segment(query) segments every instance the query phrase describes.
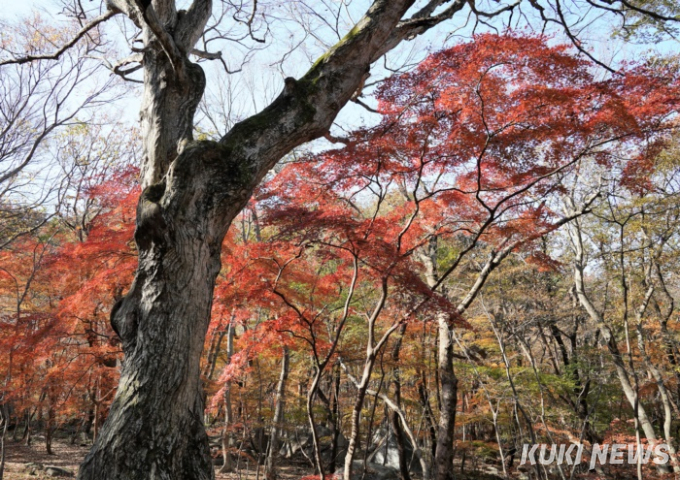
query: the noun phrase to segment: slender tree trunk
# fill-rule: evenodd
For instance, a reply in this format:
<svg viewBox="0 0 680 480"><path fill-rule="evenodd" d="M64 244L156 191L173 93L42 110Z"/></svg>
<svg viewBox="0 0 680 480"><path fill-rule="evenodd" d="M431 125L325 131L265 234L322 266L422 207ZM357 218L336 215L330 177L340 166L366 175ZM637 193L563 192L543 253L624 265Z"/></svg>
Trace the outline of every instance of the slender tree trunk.
<svg viewBox="0 0 680 480"><path fill-rule="evenodd" d="M406 457L406 453L404 433L397 412L392 409L387 412L390 425L394 433L398 451L399 461L399 467L401 480L410 480L408 460ZM401 409L401 379L399 366L400 360L400 353L403 339L406 329L406 324L403 324L399 329L391 354L391 359L393 364L392 387L392 395L397 406Z"/></svg>
<svg viewBox="0 0 680 480"><path fill-rule="evenodd" d="M26 415L26 423L24 432L22 436L22 440L26 446L30 446L32 441L31 430L31 423L35 414L36 410L35 408L32 413L28 408Z"/></svg>
<svg viewBox="0 0 680 480"><path fill-rule="evenodd" d="M52 436L54 428L54 400L51 394L48 393L46 398L47 402L47 420L45 430L45 441L46 453L49 455L53 455L52 444Z"/></svg>
<svg viewBox="0 0 680 480"><path fill-rule="evenodd" d="M360 430L360 425L361 413L368 386L368 382L373 365L367 360L361 380L357 387L357 393L355 399L350 421L351 431L348 443L347 452L345 460L343 475L344 480L351 480L352 464L354 456L358 446Z"/></svg>
<svg viewBox="0 0 680 480"><path fill-rule="evenodd" d="M222 432L222 446L223 464L219 473L231 472L233 469L230 450L231 446L231 436L230 429L233 423L233 414L231 398L231 382L229 379L224 388L224 392L223 397L225 413L224 424ZM233 321L230 321L227 333L227 366L231 361L234 348L234 326Z"/></svg>
<svg viewBox="0 0 680 480"><path fill-rule="evenodd" d="M27 418L26 424L22 440L26 446L30 446L32 441L32 439L30 427L31 417Z"/></svg>
<svg viewBox="0 0 680 480"><path fill-rule="evenodd" d="M578 362L576 345L576 336L578 321L574 321L575 329L573 333L568 336L572 343L572 353L570 357L560 331L554 323L549 324L552 336L557 344L566 370L571 366L571 370L569 374L574 381L573 396L575 400L569 399L571 407L583 422L584 438L591 443L596 443L602 441L594 430L589 418L588 398L591 382L588 378L584 385L581 379ZM577 306L576 299L574 298L574 305L575 312Z"/></svg>
<svg viewBox="0 0 680 480"><path fill-rule="evenodd" d="M438 331L437 342L437 376L439 388L439 394L438 399L440 411L434 455L434 480L449 480L453 478L453 450L458 380L453 369L453 343L449 321L449 315L445 313L439 313L436 318ZM436 262L438 242L436 237L432 237L425 252L421 258L426 268L425 274L427 283L431 288L437 284L437 266ZM471 298L466 298L465 303L458 306L458 312L462 313L471 302Z"/></svg>
<svg viewBox="0 0 680 480"><path fill-rule="evenodd" d="M95 442L98 436L99 430L99 420L98 422L99 414L99 403L95 404L94 412L94 416L92 424L93 428L92 427L93 437L93 443Z"/></svg>
<svg viewBox="0 0 680 480"><path fill-rule="evenodd" d="M5 448L5 443L9 422L9 409L5 400L2 403L0 414L0 480L2 480L4 476L5 461L6 455Z"/></svg>
<svg viewBox="0 0 680 480"><path fill-rule="evenodd" d="M439 333L438 369L441 388L441 407L437 437L437 443L435 455L435 480L449 480L453 478L453 449L454 433L457 398L457 389L458 381L453 368L453 344L446 315L441 314L437 317Z"/></svg>
<svg viewBox="0 0 680 480"><path fill-rule="evenodd" d="M283 353L280 377L277 387L274 416L270 436L269 450L265 466L266 477L269 479L277 479L276 463L278 455L279 445L279 437L282 427L284 417L285 401L285 392L289 370L289 353L288 348L284 346Z"/></svg>
<svg viewBox="0 0 680 480"><path fill-rule="evenodd" d="M364 362L364 367L360 381L355 383L357 390L351 418L351 433L349 439L343 472L344 480L351 480L351 475L353 458L359 444L361 410L362 410L374 366L378 355L386 344L392 334L404 324L394 323L384 332L379 341L375 342L375 324L377 319L384 308L388 293L387 284L387 279L383 278L383 288L381 298L377 303L368 321L366 352Z"/></svg>
<svg viewBox="0 0 680 480"><path fill-rule="evenodd" d="M333 370L332 379L330 383L331 390L331 405L330 407L332 432L331 455L329 466L329 472L335 472L336 468L336 458L338 455L338 443L341 432L340 418L339 413L340 409L339 405L340 385L340 367L336 365Z"/></svg>
<svg viewBox="0 0 680 480"><path fill-rule="evenodd" d="M418 385L418 393L420 402L423 408L423 414L430 439L430 450L433 459L436 454L436 426L434 418L435 418L430 404L429 395L427 391L426 377L424 372L420 372L421 380Z"/></svg>
<svg viewBox="0 0 680 480"><path fill-rule="evenodd" d="M678 463L677 452L673 443L673 439L671 431L673 413L678 414L678 407L673 403L670 395L667 389L662 375L648 354L643 334L642 319L648 304L654 291L654 286L649 287L645 298L637 313L637 319L636 332L638 343L638 348L648 370L656 382L664 412L663 419L663 435L669 450L670 462L675 473L680 473L680 466Z"/></svg>
<svg viewBox="0 0 680 480"><path fill-rule="evenodd" d="M100 377L97 377L95 388L93 394L93 404L92 421L91 423L92 427L93 437L92 441L95 442L98 436L99 430L99 421L101 400L100 383Z"/></svg>
<svg viewBox="0 0 680 480"><path fill-rule="evenodd" d="M375 391L370 389L366 389L366 394L382 399L388 409L396 412L400 419L403 429L414 447L414 453L418 459L422 469L423 475L423 479L430 479L429 464L418 445L418 442L416 437L407 425L404 412L385 394L379 391ZM340 360L340 366L346 373L348 378L355 387L359 390L360 383L349 371L346 365Z"/></svg>
<svg viewBox="0 0 680 480"><path fill-rule="evenodd" d="M21 416L17 411L17 414L15 418L15 428L13 429L12 440L12 441L16 442L18 438L19 426L19 425L21 421Z"/></svg>
<svg viewBox="0 0 680 480"><path fill-rule="evenodd" d="M227 332L222 331L216 333L211 346L211 351L208 356L208 360L205 368L203 374L208 380L212 380L214 373L222 342Z"/></svg>
<svg viewBox="0 0 680 480"><path fill-rule="evenodd" d="M597 326L608 350L624 394L635 414L635 418L644 433L647 440L650 444L656 443L657 437L651 420L648 416L644 407L640 404L637 390L630 381L629 373L624 363L623 358L611 328L606 324L602 315L595 307L586 293L584 280L585 258L581 227L578 220L569 224L568 231L575 256L574 263L574 287L579 302ZM662 473L670 470L666 465L660 465L656 468ZM574 211L574 202L567 198L570 203L566 208Z"/></svg>
<svg viewBox="0 0 680 480"><path fill-rule="evenodd" d="M319 385L323 370L317 366L317 370L314 375L312 382L307 394L307 400L306 405L308 420L312 437L314 452L314 464L315 462L317 472L320 476L321 480L324 480L325 477L321 455L321 449L314 416L313 408L313 404Z"/></svg>

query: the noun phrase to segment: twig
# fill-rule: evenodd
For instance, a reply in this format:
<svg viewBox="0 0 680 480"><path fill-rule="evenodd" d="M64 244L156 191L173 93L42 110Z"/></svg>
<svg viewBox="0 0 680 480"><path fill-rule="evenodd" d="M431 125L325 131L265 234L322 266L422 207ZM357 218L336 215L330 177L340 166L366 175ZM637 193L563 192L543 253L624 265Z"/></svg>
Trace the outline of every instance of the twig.
<svg viewBox="0 0 680 480"><path fill-rule="evenodd" d="M27 55L27 56L0 61L0 66L12 64L22 64L37 60L57 59L66 51L73 46L94 27L109 19L119 12L116 11L107 11L107 12L98 17L78 31L75 37L53 53L40 55Z"/></svg>

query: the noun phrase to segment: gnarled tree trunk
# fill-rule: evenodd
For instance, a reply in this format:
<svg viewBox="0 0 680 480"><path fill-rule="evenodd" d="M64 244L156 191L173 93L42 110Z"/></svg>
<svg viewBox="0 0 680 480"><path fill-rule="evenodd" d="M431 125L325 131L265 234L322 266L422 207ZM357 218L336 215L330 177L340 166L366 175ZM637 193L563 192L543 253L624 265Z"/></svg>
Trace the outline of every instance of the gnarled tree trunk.
<svg viewBox="0 0 680 480"><path fill-rule="evenodd" d="M142 194L138 204L135 238L139 254L138 272L129 292L112 309L111 322L121 339L125 356L118 390L100 434L81 467L79 480L210 479L214 477L204 425L199 363L210 316L215 279L219 271L221 245L229 225L245 205L257 184L277 161L296 146L326 134L334 118L364 81L371 63L408 36L416 35L462 9L462 2L444 16L424 22L397 25L414 0L377 0L352 31L326 54L300 80L286 79L286 88L264 111L234 126L220 142L192 142L193 116L206 82L200 67L187 61L187 54L200 36L212 8L209 0L197 0L180 16L170 0L156 0L141 14L142 1L114 0L114 6L145 28L145 93L142 111L145 153L142 169Z"/></svg>

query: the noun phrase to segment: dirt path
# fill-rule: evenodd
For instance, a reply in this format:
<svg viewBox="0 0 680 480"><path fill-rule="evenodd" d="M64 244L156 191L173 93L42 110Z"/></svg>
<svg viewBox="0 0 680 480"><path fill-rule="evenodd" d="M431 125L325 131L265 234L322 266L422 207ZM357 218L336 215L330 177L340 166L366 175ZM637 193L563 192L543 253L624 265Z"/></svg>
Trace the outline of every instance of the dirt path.
<svg viewBox="0 0 680 480"><path fill-rule="evenodd" d="M79 465L89 449L89 446L71 445L67 443L57 441L53 443L54 455L46 455L44 443L39 441L35 442L30 446L26 446L21 443L17 443L10 440L6 445L7 449L5 478L2 480L38 480L55 478L42 473L32 475L26 471L28 463L39 463L45 466L55 466L76 473ZM221 474L216 474L216 480L255 480L257 476L254 469L249 471L243 470L239 473ZM297 467L282 466L279 480L297 480L310 473L304 471ZM259 479L265 480L261 469Z"/></svg>
<svg viewBox="0 0 680 480"><path fill-rule="evenodd" d="M48 455L45 451L44 443L40 442L38 438L31 446L27 446L22 443L8 441L6 445L7 449L6 456L6 469L5 480L9 480L51 478L43 475L31 475L25 472L26 465L30 463L39 463L45 466L54 466L74 472L77 472L77 466L88 451L88 447L86 447L59 442L54 442L53 447L54 455Z"/></svg>

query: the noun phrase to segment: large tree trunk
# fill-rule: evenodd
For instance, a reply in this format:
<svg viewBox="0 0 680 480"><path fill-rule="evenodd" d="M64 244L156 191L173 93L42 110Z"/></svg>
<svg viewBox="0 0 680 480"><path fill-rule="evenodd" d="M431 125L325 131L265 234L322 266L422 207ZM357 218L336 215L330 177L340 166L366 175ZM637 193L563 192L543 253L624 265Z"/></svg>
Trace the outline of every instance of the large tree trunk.
<svg viewBox="0 0 680 480"><path fill-rule="evenodd" d="M174 239L168 231L163 239L158 238L140 248L140 263L137 278L130 292L115 313L113 321L124 342L125 355L118 392L102 430L79 472L80 479L114 478L119 479L165 478L209 479L213 478L207 438L203 425L203 404L199 370L204 338L208 326L215 278L219 270L219 243L208 242L198 224L195 231L186 224L176 229ZM143 198L140 202L141 209L149 201Z"/></svg>
<svg viewBox="0 0 680 480"><path fill-rule="evenodd" d="M145 53L145 98L142 110L142 121L145 132L145 157L142 167L142 184L145 188L138 203L135 239L139 253L139 263L136 277L130 290L111 310L111 324L122 341L125 356L118 390L106 422L79 472L80 479L110 479L175 478L210 479L214 477L203 420L204 405L200 377L200 358L209 322L215 280L220 268L220 249L225 229L218 222L228 223L239 211L235 208L222 218L209 211L211 196L206 194L206 164L211 158L205 145L198 146L174 162L175 172L168 173L169 164L177 155L177 147L190 139L194 112L203 93L205 81L201 67L185 61L181 80L160 47L152 42ZM238 206L245 204L245 199L234 199ZM167 146L174 142L174 152ZM167 173L165 179L156 184Z"/></svg>

